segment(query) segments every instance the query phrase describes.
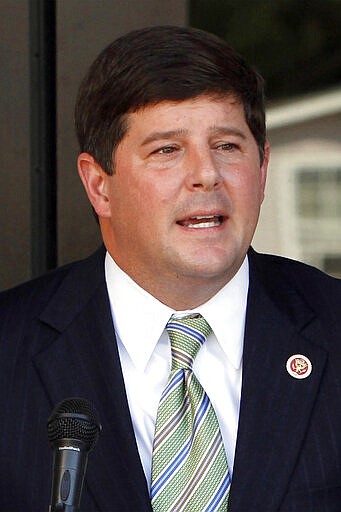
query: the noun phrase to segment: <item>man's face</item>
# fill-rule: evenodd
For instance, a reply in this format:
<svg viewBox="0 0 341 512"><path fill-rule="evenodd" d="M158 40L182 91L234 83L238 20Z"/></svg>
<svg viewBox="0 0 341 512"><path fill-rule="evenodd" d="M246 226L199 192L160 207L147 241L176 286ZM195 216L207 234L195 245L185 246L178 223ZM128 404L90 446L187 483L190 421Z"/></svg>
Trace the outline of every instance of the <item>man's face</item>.
<svg viewBox="0 0 341 512"><path fill-rule="evenodd" d="M202 96L197 98L178 102L165 101L142 109L128 116L128 130L115 152L114 175L105 177L105 190L108 200L109 212L104 220L102 232L107 249L120 267L142 286L157 297L159 284L168 282L170 291L174 283L188 282L197 285L213 284L216 291L232 278L241 265L251 241L256 226L263 197L266 176L267 156L261 166L257 144L245 120L243 106L230 96L220 99Z"/></svg>

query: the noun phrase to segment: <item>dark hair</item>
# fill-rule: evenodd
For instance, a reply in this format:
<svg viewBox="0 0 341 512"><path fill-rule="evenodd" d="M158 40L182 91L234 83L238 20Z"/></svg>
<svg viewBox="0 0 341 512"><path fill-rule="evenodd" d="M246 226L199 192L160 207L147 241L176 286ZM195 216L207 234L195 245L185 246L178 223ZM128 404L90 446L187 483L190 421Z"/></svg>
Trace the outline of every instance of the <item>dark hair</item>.
<svg viewBox="0 0 341 512"><path fill-rule="evenodd" d="M108 174L113 173L113 157L115 149L125 134L127 114L134 112L145 106L156 104L162 101L180 101L206 94L217 96L232 94L243 103L246 121L255 139L259 149L261 160L263 159L265 139L264 84L262 77L253 69L230 47L222 40L213 35L198 29L167 26L155 26L131 32L117 39L101 52L90 68L80 87L76 103L75 116L76 129L81 151L89 152Z"/></svg>

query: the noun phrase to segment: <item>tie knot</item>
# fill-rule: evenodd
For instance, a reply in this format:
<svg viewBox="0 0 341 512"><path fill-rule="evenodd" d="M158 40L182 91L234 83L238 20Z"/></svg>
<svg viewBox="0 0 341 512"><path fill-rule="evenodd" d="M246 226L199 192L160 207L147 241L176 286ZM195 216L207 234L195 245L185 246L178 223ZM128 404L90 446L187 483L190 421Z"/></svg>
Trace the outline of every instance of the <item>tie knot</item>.
<svg viewBox="0 0 341 512"><path fill-rule="evenodd" d="M186 317L178 319L172 316L166 326L171 344L172 358L172 371L180 368L191 369L194 360L199 350L212 330L210 326L204 318L200 315L193 317Z"/></svg>

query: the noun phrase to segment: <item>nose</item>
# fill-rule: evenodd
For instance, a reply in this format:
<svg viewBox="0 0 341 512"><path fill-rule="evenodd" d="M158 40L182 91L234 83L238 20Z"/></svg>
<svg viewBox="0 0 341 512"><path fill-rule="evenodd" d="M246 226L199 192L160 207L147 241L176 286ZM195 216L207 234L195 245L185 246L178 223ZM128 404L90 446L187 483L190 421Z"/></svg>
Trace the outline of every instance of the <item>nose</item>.
<svg viewBox="0 0 341 512"><path fill-rule="evenodd" d="M192 151L188 158L187 169L187 186L192 190L199 190L208 191L219 187L222 182L222 177L217 162L215 162L209 149L204 150L200 149L192 150Z"/></svg>

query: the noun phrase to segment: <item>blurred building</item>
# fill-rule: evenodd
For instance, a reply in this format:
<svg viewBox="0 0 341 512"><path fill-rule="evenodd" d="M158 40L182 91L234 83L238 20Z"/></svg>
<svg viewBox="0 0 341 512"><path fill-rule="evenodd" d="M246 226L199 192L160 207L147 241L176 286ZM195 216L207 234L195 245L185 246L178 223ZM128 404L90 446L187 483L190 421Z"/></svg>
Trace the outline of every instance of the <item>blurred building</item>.
<svg viewBox="0 0 341 512"><path fill-rule="evenodd" d="M267 252L279 254L302 260L341 277L341 87L280 103L269 108L267 115L268 137L272 147L266 196L254 244L255 248Z"/></svg>

